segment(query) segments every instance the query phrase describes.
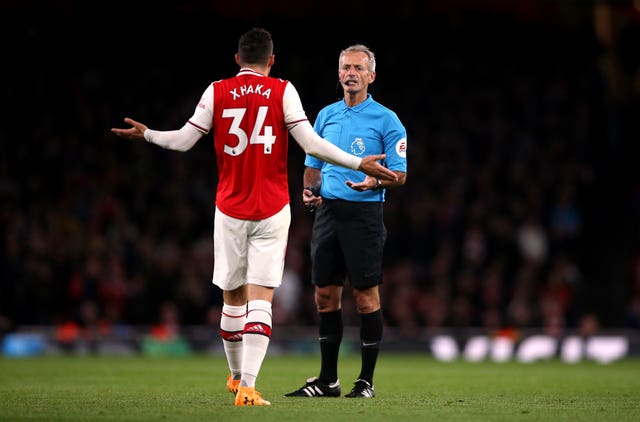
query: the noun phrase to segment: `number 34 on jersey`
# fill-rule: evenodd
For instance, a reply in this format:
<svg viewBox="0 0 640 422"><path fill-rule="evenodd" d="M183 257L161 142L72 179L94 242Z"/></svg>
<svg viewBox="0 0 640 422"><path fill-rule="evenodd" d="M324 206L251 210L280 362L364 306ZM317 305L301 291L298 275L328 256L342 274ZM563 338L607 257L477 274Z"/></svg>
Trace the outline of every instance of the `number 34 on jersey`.
<svg viewBox="0 0 640 422"><path fill-rule="evenodd" d="M246 149L249 144L262 144L264 148L264 154L271 154L272 146L276 140L276 136L273 135L272 126L264 126L265 119L268 111L268 106L259 106L253 129L250 136L240 127L247 110L246 108L232 108L224 109L221 117L233 119L229 129L229 134L236 136L238 139L238 144L235 146L224 145L224 153L234 156L242 154Z"/></svg>

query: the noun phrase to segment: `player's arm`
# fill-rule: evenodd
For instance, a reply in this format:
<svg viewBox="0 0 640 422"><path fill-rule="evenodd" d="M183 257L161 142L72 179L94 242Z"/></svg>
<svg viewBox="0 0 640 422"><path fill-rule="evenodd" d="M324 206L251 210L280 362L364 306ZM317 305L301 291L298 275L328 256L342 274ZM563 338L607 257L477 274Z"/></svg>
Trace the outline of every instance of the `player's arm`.
<svg viewBox="0 0 640 422"><path fill-rule="evenodd" d="M145 124L136 121L130 118L125 118L124 121L132 127L128 128L111 128L112 133L122 138L134 140L144 140L158 145L164 148L181 151L186 151L192 148L199 139L207 133L209 128L204 123L201 128L198 124L201 121L207 122L212 120L210 118L212 107L213 87L210 85L205 91L191 119L181 128L177 130L162 131L149 129Z"/></svg>
<svg viewBox="0 0 640 422"><path fill-rule="evenodd" d="M198 140L203 136L203 133L187 122L180 130L162 131L149 129L146 125L129 118L125 118L124 121L133 127L125 129L117 128L112 128L111 131L118 136L126 139L137 140L144 140L158 145L164 148L182 151L186 151L193 147Z"/></svg>
<svg viewBox="0 0 640 422"><path fill-rule="evenodd" d="M144 132L144 136L147 141L172 150L186 151L192 148L195 144L204 134L189 123L186 123L180 130L162 131L148 129Z"/></svg>
<svg viewBox="0 0 640 422"><path fill-rule="evenodd" d="M381 165L378 161L385 158L384 154L368 156L364 158L357 157L344 151L330 142L322 138L314 130L305 115L298 93L290 82L286 87L283 102L285 121L290 132L296 141L306 153L324 161L344 167L361 171L368 175L384 180L395 181L397 177L395 173Z"/></svg>

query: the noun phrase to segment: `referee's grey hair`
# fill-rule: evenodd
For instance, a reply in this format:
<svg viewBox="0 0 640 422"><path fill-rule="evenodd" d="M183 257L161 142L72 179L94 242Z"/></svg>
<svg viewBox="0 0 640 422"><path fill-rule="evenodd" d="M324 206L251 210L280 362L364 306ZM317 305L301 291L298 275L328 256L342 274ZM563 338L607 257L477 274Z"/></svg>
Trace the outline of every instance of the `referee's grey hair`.
<svg viewBox="0 0 640 422"><path fill-rule="evenodd" d="M367 46L360 44L355 44L341 51L339 58L339 61L345 53L350 52L362 52L366 54L368 58L369 64L369 72L375 72L376 67L376 63L375 54Z"/></svg>

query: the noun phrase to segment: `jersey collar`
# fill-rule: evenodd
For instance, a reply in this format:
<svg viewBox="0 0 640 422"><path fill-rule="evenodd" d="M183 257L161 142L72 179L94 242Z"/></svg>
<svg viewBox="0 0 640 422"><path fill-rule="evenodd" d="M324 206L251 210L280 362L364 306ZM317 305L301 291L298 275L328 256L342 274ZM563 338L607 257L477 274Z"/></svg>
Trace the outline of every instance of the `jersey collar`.
<svg viewBox="0 0 640 422"><path fill-rule="evenodd" d="M343 98L342 102L343 108L344 111L349 110L356 112L359 112L365 108L370 104L373 102L372 95L368 92L367 97L364 101L357 105L353 107L351 107L347 106Z"/></svg>
<svg viewBox="0 0 640 422"><path fill-rule="evenodd" d="M237 76L244 75L264 76L266 76L265 75L254 70L250 68L241 68L237 75Z"/></svg>

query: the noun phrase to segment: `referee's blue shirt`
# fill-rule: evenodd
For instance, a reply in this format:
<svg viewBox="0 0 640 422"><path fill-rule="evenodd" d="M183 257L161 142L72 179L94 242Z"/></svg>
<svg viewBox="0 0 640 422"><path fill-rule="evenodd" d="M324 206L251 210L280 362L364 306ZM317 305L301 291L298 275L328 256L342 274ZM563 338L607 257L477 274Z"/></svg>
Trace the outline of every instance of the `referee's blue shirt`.
<svg viewBox="0 0 640 422"><path fill-rule="evenodd" d="M347 152L361 157L377 154L386 154L384 165L391 170L405 172L407 168L406 154L407 140L406 131L395 112L376 102L369 93L365 101L353 107L348 107L343 99L325 107L319 112L313 128L321 136ZM357 183L363 181L366 175L361 172L328 163L306 154L305 166L321 169L322 181L320 193L323 198L368 202L384 202L385 194L384 190L358 192L348 187L345 181L350 180Z"/></svg>

